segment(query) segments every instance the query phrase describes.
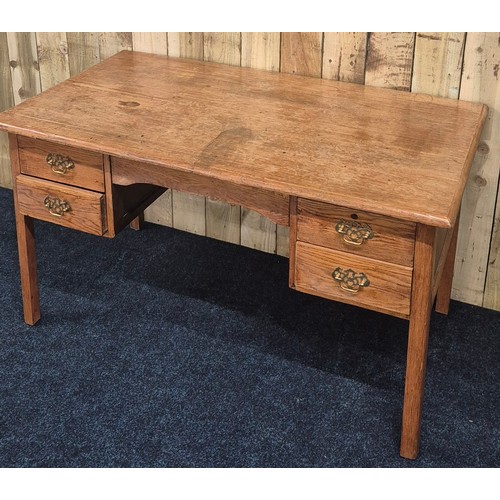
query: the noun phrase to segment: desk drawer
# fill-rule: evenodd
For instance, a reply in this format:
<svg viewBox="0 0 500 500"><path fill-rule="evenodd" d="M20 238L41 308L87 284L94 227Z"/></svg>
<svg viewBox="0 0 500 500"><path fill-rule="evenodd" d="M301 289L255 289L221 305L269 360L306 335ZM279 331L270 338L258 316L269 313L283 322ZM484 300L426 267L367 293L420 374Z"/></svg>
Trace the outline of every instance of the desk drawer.
<svg viewBox="0 0 500 500"><path fill-rule="evenodd" d="M34 139L18 136L20 166L21 172L37 177L100 192L104 192L103 155L71 147Z"/></svg>
<svg viewBox="0 0 500 500"><path fill-rule="evenodd" d="M295 259L295 289L304 292L405 318L409 317L412 268L379 261L297 241Z"/></svg>
<svg viewBox="0 0 500 500"><path fill-rule="evenodd" d="M35 218L96 235L103 235L107 228L106 221L105 196L102 194L31 177L20 175L17 179L17 192L19 208L22 214Z"/></svg>
<svg viewBox="0 0 500 500"><path fill-rule="evenodd" d="M407 266L412 266L413 261L415 230L415 224L377 215L304 199L299 199L297 209L297 239L306 242L338 250Z"/></svg>

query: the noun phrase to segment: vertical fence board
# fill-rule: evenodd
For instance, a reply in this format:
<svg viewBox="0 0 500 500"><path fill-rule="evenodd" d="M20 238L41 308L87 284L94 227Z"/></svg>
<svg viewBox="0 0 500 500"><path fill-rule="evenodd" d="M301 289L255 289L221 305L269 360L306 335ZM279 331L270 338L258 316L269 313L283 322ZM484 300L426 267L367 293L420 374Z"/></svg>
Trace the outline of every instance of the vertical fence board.
<svg viewBox="0 0 500 500"><path fill-rule="evenodd" d="M279 71L280 59L280 33L276 32L252 32L241 34L241 66L273 71Z"/></svg>
<svg viewBox="0 0 500 500"><path fill-rule="evenodd" d="M12 91L12 84L7 41L7 34L4 32L0 32L0 112L6 110L14 105L14 101ZM6 132L0 132L0 186L5 187L12 187L11 172L10 163L8 138Z"/></svg>
<svg viewBox="0 0 500 500"><path fill-rule="evenodd" d="M165 32L161 33L143 32L137 32L132 34L132 40L133 50L162 55L167 55L167 35ZM169 189L144 211L144 216L146 221L168 226L172 226L172 191Z"/></svg>
<svg viewBox="0 0 500 500"><path fill-rule="evenodd" d="M241 49L242 53L241 62L242 66L268 70L279 70L280 46L280 37L279 33L242 33L242 42ZM241 245L271 253L276 253L276 224L252 210L242 207L241 210Z"/></svg>
<svg viewBox="0 0 500 500"><path fill-rule="evenodd" d="M487 272L486 284L483 302L483 306L490 309L494 309L500 312L500 192L497 196L497 201L492 235Z"/></svg>
<svg viewBox="0 0 500 500"><path fill-rule="evenodd" d="M7 33L3 32L0 32L0 111L3 111L13 106L14 102L12 90L12 83L10 66L9 61L9 55L7 41Z"/></svg>
<svg viewBox="0 0 500 500"><path fill-rule="evenodd" d="M465 41L465 33L443 33L436 32L432 33L417 33L416 38L412 82L412 91L450 98L458 98L459 94L461 74Z"/></svg>
<svg viewBox="0 0 500 500"><path fill-rule="evenodd" d="M281 34L281 70L282 72L314 77L321 77L322 65L322 33L314 32L302 32L298 33L294 32L287 32Z"/></svg>
<svg viewBox="0 0 500 500"><path fill-rule="evenodd" d="M489 112L474 161L462 204L453 290L453 298L466 302L479 305L485 304L492 305L496 292L491 292L495 282L496 268L492 266L492 272L485 295L485 284L498 183L500 160L500 91L499 76L500 58L499 33L468 33L466 42L460 94L460 99L483 102L489 106Z"/></svg>
<svg viewBox="0 0 500 500"><path fill-rule="evenodd" d="M500 189L497 189L497 195L496 206L489 256L487 272L486 285L484 293L483 306L500 311ZM497 33L489 39L492 61L490 68L490 73L492 65L494 80L490 81L495 91L495 96L493 99L493 90L491 99L489 100L490 112L493 113L491 134L488 139L489 146L490 150L496 159L496 163L500 164L500 74L500 33Z"/></svg>
<svg viewBox="0 0 500 500"><path fill-rule="evenodd" d="M205 217L206 207L206 201L204 197L199 195L173 190L172 193L172 199L173 227L185 231L202 235L206 235L206 221ZM168 32L168 52L169 56L203 60L203 34L192 32Z"/></svg>
<svg viewBox="0 0 500 500"><path fill-rule="evenodd" d="M161 55L167 55L167 34L164 32L134 32L132 35L132 42L133 50L138 51Z"/></svg>
<svg viewBox="0 0 500 500"><path fill-rule="evenodd" d="M203 60L204 44L203 33L197 32L168 32L168 52L170 56L175 57L189 58L192 59Z"/></svg>
<svg viewBox="0 0 500 500"><path fill-rule="evenodd" d="M410 32L390 33L383 32L379 33L368 33L367 54L365 74L365 84L373 86L390 88L401 90L410 90L413 57L415 34Z"/></svg>
<svg viewBox="0 0 500 500"><path fill-rule="evenodd" d="M241 62L241 34L238 32L209 32L204 34L204 60L219 63L239 66Z"/></svg>
<svg viewBox="0 0 500 500"><path fill-rule="evenodd" d="M8 48L10 61L13 92L15 104L18 104L24 100L37 94L41 91L40 75L36 47L36 40L35 33L24 33L7 33Z"/></svg>
<svg viewBox="0 0 500 500"><path fill-rule="evenodd" d="M367 34L366 32L351 32L339 33L333 32L324 34L323 61L323 67L322 74L323 78L360 84L364 84L365 73Z"/></svg>
<svg viewBox="0 0 500 500"><path fill-rule="evenodd" d="M276 252L277 254L285 257L289 257L289 227L287 226L277 225L277 231Z"/></svg>
<svg viewBox="0 0 500 500"><path fill-rule="evenodd" d="M68 32L67 35L69 67L71 76L75 76L83 71L99 62L99 33L85 32Z"/></svg>
<svg viewBox="0 0 500 500"><path fill-rule="evenodd" d="M103 32L99 34L99 56L102 61L123 50L132 50L132 33L128 32Z"/></svg>
<svg viewBox="0 0 500 500"><path fill-rule="evenodd" d="M165 226L172 227L172 196L171 189L169 189L164 193L152 204L144 210L144 220L146 221Z"/></svg>
<svg viewBox="0 0 500 500"><path fill-rule="evenodd" d="M45 90L69 78L70 74L69 68L68 49L67 37L66 33L46 32L41 32L36 34L37 40L37 48L42 90Z"/></svg>
<svg viewBox="0 0 500 500"><path fill-rule="evenodd" d="M241 233L241 208L236 205L232 205L225 202L208 199L206 201L206 232L207 236L221 240L239 244ZM222 63L232 65L240 65L241 61L241 37L240 33L229 32L223 33L204 33L204 59L208 61Z"/></svg>

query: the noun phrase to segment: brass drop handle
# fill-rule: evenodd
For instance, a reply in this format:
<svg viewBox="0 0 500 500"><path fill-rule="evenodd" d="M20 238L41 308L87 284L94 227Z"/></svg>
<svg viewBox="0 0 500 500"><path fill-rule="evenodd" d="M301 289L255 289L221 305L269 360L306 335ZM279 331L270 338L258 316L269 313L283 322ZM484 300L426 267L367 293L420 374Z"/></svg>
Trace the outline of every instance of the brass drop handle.
<svg viewBox="0 0 500 500"><path fill-rule="evenodd" d="M50 153L47 156L46 161L49 166L51 166L52 171L57 174L62 175L67 174L70 170L74 169L75 165L74 161L69 157L60 154Z"/></svg>
<svg viewBox="0 0 500 500"><path fill-rule="evenodd" d="M332 272L332 276L335 281L339 282L341 288L346 291L352 293L358 293L361 289L370 286L370 281L364 273L357 273L353 270L349 268L345 270L339 267L338 267Z"/></svg>
<svg viewBox="0 0 500 500"><path fill-rule="evenodd" d="M341 219L336 223L335 229L339 234L343 235L343 240L348 244L356 246L360 246L366 241L373 238L373 232L371 228L368 224L364 223L360 223L356 221L348 221Z"/></svg>
<svg viewBox="0 0 500 500"><path fill-rule="evenodd" d="M66 213L71 211L71 207L69 203L56 197L46 196L44 200L44 205L48 210L51 215L58 217L62 217Z"/></svg>

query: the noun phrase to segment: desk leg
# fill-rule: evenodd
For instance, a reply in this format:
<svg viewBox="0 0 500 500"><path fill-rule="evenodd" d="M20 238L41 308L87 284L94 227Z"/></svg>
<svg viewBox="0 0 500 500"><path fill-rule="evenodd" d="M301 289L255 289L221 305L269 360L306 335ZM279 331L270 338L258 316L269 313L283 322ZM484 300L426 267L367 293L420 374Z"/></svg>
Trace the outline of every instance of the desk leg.
<svg viewBox="0 0 500 500"><path fill-rule="evenodd" d="M23 215L19 212L18 206L16 185L17 177L20 173L18 151L17 136L9 134L9 142L11 163L12 171L16 224L21 283L24 314L24 319L27 324L34 325L40 318L40 312L38 282L36 263L35 240L33 219Z"/></svg>
<svg viewBox="0 0 500 500"><path fill-rule="evenodd" d="M426 365L430 316L432 308L432 283L434 228L419 224L417 226L411 304L408 343L406 376L403 412L401 442L400 455L405 458L414 459L418 456L420 437L420 428Z"/></svg>
<svg viewBox="0 0 500 500"><path fill-rule="evenodd" d="M453 275L458 233L459 221L458 222L459 215L457 218L453 232L441 279L437 292L436 297L435 310L440 313L444 314L448 314L452 288Z"/></svg>
<svg viewBox="0 0 500 500"><path fill-rule="evenodd" d="M40 318L40 312L38 282L36 263L35 240L33 219L19 214L16 217L16 222L18 246L22 292L24 315L25 322L30 325L34 325Z"/></svg>
<svg viewBox="0 0 500 500"><path fill-rule="evenodd" d="M140 231L144 221L144 212L143 212L130 222L130 228L131 228L137 231L138 231L139 229Z"/></svg>

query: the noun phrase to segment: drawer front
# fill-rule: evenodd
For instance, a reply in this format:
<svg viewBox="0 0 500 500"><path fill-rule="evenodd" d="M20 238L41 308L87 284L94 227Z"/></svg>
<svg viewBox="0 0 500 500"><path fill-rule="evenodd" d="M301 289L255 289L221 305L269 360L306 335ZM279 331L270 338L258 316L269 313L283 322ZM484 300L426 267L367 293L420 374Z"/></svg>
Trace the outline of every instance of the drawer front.
<svg viewBox="0 0 500 500"><path fill-rule="evenodd" d="M297 241L295 259L295 289L308 293L330 299L405 318L409 318L412 269L408 267L383 262Z"/></svg>
<svg viewBox="0 0 500 500"><path fill-rule="evenodd" d="M35 218L96 235L102 235L106 230L105 196L102 194L35 178L21 175L17 179L16 186L20 213Z"/></svg>
<svg viewBox="0 0 500 500"><path fill-rule="evenodd" d="M22 173L53 181L101 192L105 191L104 186L103 155L71 147L20 136L18 139L20 167Z"/></svg>
<svg viewBox="0 0 500 500"><path fill-rule="evenodd" d="M415 224L360 211L356 211L333 205L303 199L299 199L297 210L297 239L301 241L363 256L407 266L412 266L413 262L415 231Z"/></svg>

